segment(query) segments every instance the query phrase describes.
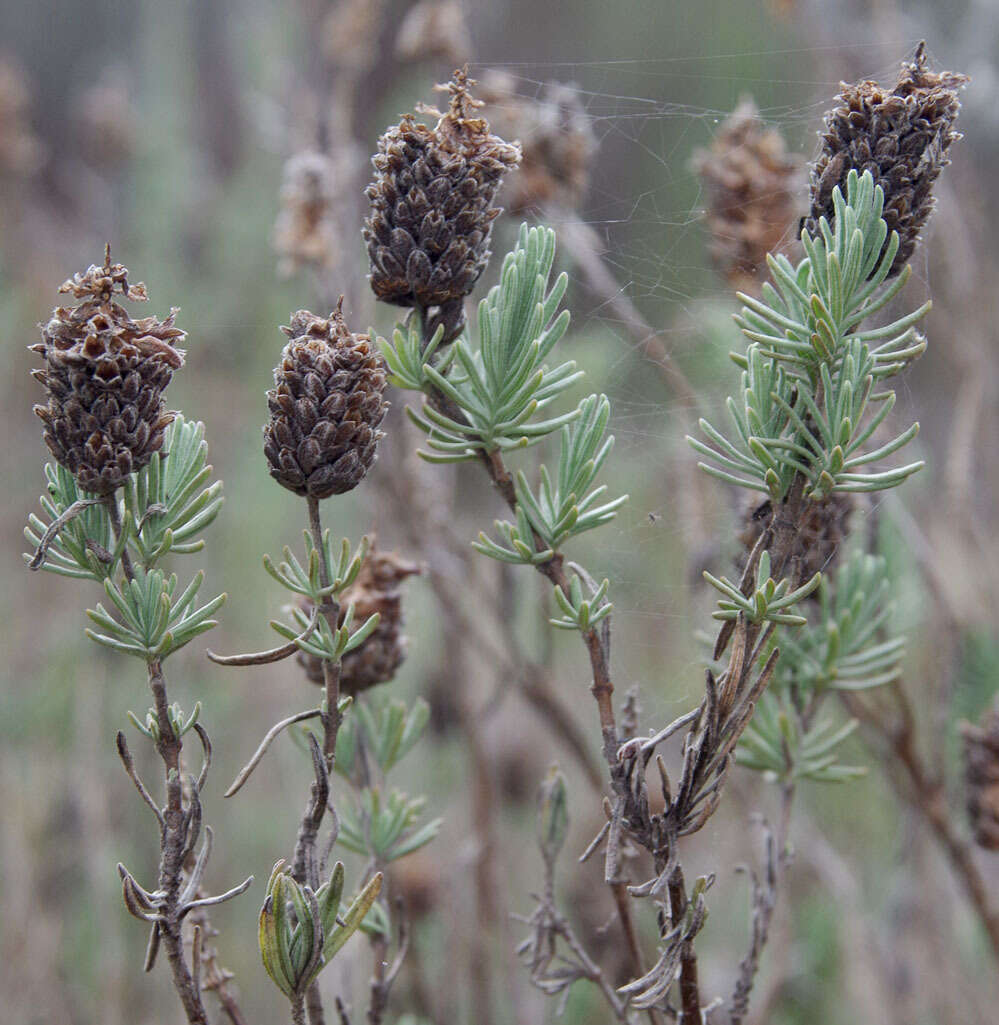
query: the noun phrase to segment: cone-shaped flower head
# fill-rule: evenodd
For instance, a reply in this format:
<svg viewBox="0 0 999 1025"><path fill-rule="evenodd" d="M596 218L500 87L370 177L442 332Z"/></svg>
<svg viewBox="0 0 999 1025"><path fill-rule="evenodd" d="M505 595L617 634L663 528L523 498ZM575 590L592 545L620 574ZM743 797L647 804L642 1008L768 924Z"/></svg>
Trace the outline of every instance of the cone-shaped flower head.
<svg viewBox="0 0 999 1025"><path fill-rule="evenodd" d="M30 347L41 355L46 365L32 373L47 389L47 401L33 408L44 423L44 438L55 459L75 476L81 490L100 495L112 494L130 474L144 467L162 446L165 429L175 415L165 409L163 393L176 369L183 365L184 352L174 346L185 334L174 325L176 309L162 322L154 316L135 321L113 298L116 294L133 301L146 301L147 295L143 284L129 286L127 268L111 263L109 246L102 266L93 266L64 283L59 290L81 301L77 306L55 308L49 322L42 327L42 342Z"/></svg>
<svg viewBox="0 0 999 1025"><path fill-rule="evenodd" d="M999 851L999 702L985 712L979 726L964 722L961 727L964 741L965 779L968 811L976 843L987 850Z"/></svg>
<svg viewBox="0 0 999 1025"><path fill-rule="evenodd" d="M520 148L490 133L487 120L474 116L481 103L470 96L469 86L474 84L465 71L457 71L447 87L451 99L446 114L430 108L417 108L439 118L435 128L416 122L410 114L381 137L373 163L377 174L366 190L372 209L363 229L370 262L370 282L379 300L407 307L459 306L488 264L491 224L501 211L492 202L506 172L520 162Z"/></svg>
<svg viewBox="0 0 999 1025"><path fill-rule="evenodd" d="M709 250L712 261L733 287L759 294L760 278L766 273L766 254L782 249L793 238L800 213L796 196L804 180L802 164L789 152L779 130L764 123L754 102L746 96L722 124L710 147L695 154L694 165L705 185L708 199L706 221L710 233Z"/></svg>
<svg viewBox="0 0 999 1025"><path fill-rule="evenodd" d="M792 586L801 586L817 573L830 574L836 566L844 550L844 542L849 533L851 516L855 507L855 500L851 494L835 492L824 498L810 501L806 504L791 553L792 565L796 568ZM751 552L760 536L772 519L773 507L769 499L761 504L755 500L744 508L742 529L739 535L747 553ZM814 601L820 600L817 590L807 597Z"/></svg>
<svg viewBox="0 0 999 1025"><path fill-rule="evenodd" d="M293 314L290 326L281 328L290 339L274 372L275 387L267 393L270 418L264 429L264 450L272 477L295 494L321 499L353 489L363 478L375 459L377 441L383 434L378 428L389 406L382 396L386 385L386 370L383 358L369 336L351 334L342 316L342 296L338 307L327 320L303 310Z"/></svg>
<svg viewBox="0 0 999 1025"><path fill-rule="evenodd" d="M886 195L883 216L890 231L898 231L900 243L890 274L896 275L910 259L921 231L935 205L931 190L941 170L948 163L947 150L961 135L953 129L960 107L958 91L968 80L964 75L950 72L934 73L926 69L925 44L920 44L912 62L903 63L896 84L890 89L868 80L852 85L842 84L839 105L826 114L821 153L811 168L811 208L803 226L812 236L818 233L818 219L824 215L831 224L833 213L832 191L838 185L844 193L847 174L853 168L860 174L869 170Z"/></svg>

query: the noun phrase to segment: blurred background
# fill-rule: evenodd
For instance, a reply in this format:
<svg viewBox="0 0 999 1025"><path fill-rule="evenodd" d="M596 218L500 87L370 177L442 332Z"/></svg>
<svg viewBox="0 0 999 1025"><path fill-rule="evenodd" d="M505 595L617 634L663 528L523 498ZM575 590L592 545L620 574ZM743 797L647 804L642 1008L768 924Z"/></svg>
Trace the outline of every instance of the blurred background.
<svg viewBox="0 0 999 1025"><path fill-rule="evenodd" d="M203 557L210 587L230 595L210 642L215 651L260 650L283 598L259 560L299 541L301 503L270 481L260 447L265 395L291 310L328 311L341 292L352 330L392 331L393 311L372 301L359 229L376 138L467 60L495 131L525 143L525 166L507 185L492 250L505 253L523 219L557 229L574 322L563 346L611 400L617 447L605 473L612 490L632 497L611 527L574 543L590 570L613 581L615 678L620 694L638 684L644 729L663 725L699 701L709 598L699 571L732 572L744 508L722 485L697 477L682 436L735 386L734 288L753 288L753 210L774 233L766 246L790 244L807 203L807 164L840 80L890 81L923 38L934 66L970 74L957 143L904 300L911 307L932 293L928 352L901 383L898 419L918 417L925 470L900 493L856 512L853 530L875 533L899 574L896 627L910 634L904 679L925 786L901 770L883 731L860 729L850 753L870 774L846 786L805 785L790 833L796 851L750 1015L759 1024L992 1022L999 988L990 944L926 808L945 809L957 840L998 899L999 855L970 845L960 723L979 721L999 687L999 436L995 161L999 158L999 5L993 0L933 4L874 0L703 0L699 3L356 0L0 3L0 338L10 359L3 387L0 723L0 989L8 1022L134 1024L182 1021L164 966L142 975L143 930L122 907L116 861L151 880L158 855L155 827L117 763L113 735L149 703L140 664L102 652L83 637L84 609L100 598L84 584L24 570L22 528L45 483L30 352L66 278L102 258L104 243L150 291L149 313L180 307L189 360L170 388L169 405L205 422L211 460L228 496ZM598 860L573 864L603 820L593 778L600 747L582 649L545 628L540 582L466 557L467 543L503 512L477 467L427 468L397 394L376 468L358 491L324 504L328 526L349 538L374 529L380 544L428 567L405 591L409 657L387 690L431 702L431 730L410 761L405 786L445 820L440 839L396 867L414 926L411 953L394 989L388 1022L532 1023L553 1020L556 1006L531 987L513 952L543 875L533 840L535 787L554 760L570 779L571 835L559 885L581 934L612 972L622 963ZM209 884L219 890L255 873L250 894L217 910L218 946L251 1021L281 1021L287 1009L258 962L255 919L272 862L289 854L310 777L307 756L289 738L236 799L221 794L272 722L314 702L314 690L294 663L237 672L210 665L197 641L170 662L172 696L188 709L200 698L217 753L205 811L217 834ZM703 993L726 996L748 940L748 883L733 867L760 861L759 813L775 816L774 788L738 769L717 816L685 849L685 864L717 875L700 944ZM359 938L322 980L362 1015L371 954ZM717 216L719 189L739 196L756 143L774 177L763 199L747 195L734 223ZM563 1020L589 1025L607 1014L584 982L574 988ZM486 642L471 640L453 605L481 604ZM753 130L747 151L728 116L740 105ZM648 951L654 949L655 921L642 921ZM553 701L563 729L549 728Z"/></svg>

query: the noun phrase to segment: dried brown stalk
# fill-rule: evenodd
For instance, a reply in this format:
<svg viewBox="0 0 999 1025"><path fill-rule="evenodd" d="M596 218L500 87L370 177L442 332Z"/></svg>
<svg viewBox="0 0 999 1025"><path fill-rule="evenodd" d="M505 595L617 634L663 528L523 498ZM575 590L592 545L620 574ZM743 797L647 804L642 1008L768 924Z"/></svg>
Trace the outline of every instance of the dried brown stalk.
<svg viewBox="0 0 999 1025"><path fill-rule="evenodd" d="M950 863L985 931L994 955L999 959L999 909L994 902L988 886L976 862L971 842L958 828L953 819L943 780L927 766L917 747L914 714L909 698L900 682L891 685L891 709L883 705L878 707L854 694L843 691L840 696L851 715L855 716L879 742L890 780L897 793L922 816Z"/></svg>
<svg viewBox="0 0 999 1025"><path fill-rule="evenodd" d="M185 881L185 867L197 841L201 825L201 810L199 792L207 774L211 748L203 728L197 731L205 750L205 763L197 780L193 780L186 808L181 774L182 738L176 734L171 721L166 683L159 659L148 662L148 680L153 697L156 722L156 750L165 768L166 804L159 810L136 773L122 733L118 733L118 750L126 770L144 801L153 809L160 826L160 861L157 893L148 895L123 866L119 866L126 904L135 916L150 922L152 927L146 962L147 971L151 968L160 944L165 948L175 987L190 1025L209 1025L202 997L200 951L189 968L184 951L183 920L191 910L226 900L244 891L252 881L252 876L238 887L219 897L198 897L200 882L211 848L211 831L207 827L205 844L189 879ZM106 501L114 537L120 537L122 527L116 499L112 494ZM226 991L223 1001L231 1020L241 1014L234 998ZM122 556L122 566L128 581L134 580L134 570L127 550Z"/></svg>

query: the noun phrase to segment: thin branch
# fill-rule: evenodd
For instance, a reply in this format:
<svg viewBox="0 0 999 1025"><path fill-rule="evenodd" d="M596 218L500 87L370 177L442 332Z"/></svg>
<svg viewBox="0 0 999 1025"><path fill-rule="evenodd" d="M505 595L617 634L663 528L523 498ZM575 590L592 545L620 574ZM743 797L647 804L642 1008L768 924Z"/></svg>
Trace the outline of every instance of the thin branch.
<svg viewBox="0 0 999 1025"><path fill-rule="evenodd" d="M39 570L44 563L49 548L56 538L63 527L90 507L99 504L106 504L103 498L96 499L80 499L73 503L60 515L56 518L43 534L32 558L28 563L29 570Z"/></svg>
<svg viewBox="0 0 999 1025"><path fill-rule="evenodd" d="M890 720L887 713L881 715L857 695L842 690L839 695L850 714L857 718L882 741L888 777L893 787L924 819L947 857L986 933L994 956L999 960L999 909L993 902L989 888L975 860L971 844L957 829L949 813L950 805L942 781L927 768L916 746L913 711L906 693L899 680L891 684L894 719Z"/></svg>
<svg viewBox="0 0 999 1025"><path fill-rule="evenodd" d="M240 790L261 760L274 739L288 726L320 716L322 711L317 708L297 713L282 720L268 730L257 749L226 791L223 796L227 798L232 796Z"/></svg>
<svg viewBox="0 0 999 1025"><path fill-rule="evenodd" d="M320 610L317 606L313 611L311 618L306 628L303 632L286 644L260 652L226 656L216 654L210 650L206 651L207 658L219 665L240 667L272 664L283 660L295 654L300 650L299 643L309 639L318 625Z"/></svg>
<svg viewBox="0 0 999 1025"><path fill-rule="evenodd" d="M128 748L124 733L119 730L116 735L116 745L118 753L126 772L144 801L153 812L160 826L164 828L164 819L160 810L137 774L131 754Z"/></svg>
<svg viewBox="0 0 999 1025"><path fill-rule="evenodd" d="M791 812L795 790L794 782L785 782L781 787L781 809L776 838L764 821L765 860L762 879L754 872L750 872L752 888L753 916L750 949L740 964L739 973L731 1001L730 1025L741 1025L748 1011L749 1002L763 951L769 939L771 923L776 905L780 886L791 860L791 855L788 845Z"/></svg>

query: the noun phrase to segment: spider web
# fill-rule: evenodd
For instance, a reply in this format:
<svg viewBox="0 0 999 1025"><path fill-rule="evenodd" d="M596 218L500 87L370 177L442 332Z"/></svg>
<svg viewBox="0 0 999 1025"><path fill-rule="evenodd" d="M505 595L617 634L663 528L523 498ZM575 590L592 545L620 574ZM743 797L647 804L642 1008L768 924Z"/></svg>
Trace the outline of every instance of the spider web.
<svg viewBox="0 0 999 1025"><path fill-rule="evenodd" d="M711 144L722 122L744 96L753 97L764 123L777 126L804 166L817 151L816 134L843 78L893 80L900 58L913 52L917 39L849 46L820 46L644 59L573 61L487 61L481 66L500 69L514 78L519 94L540 99L549 81L571 83L576 89L597 142L593 175L579 215L600 240L600 256L624 295L641 311L672 357L685 367L697 358L693 350L707 344L719 350L712 364L720 369L712 394L702 394L704 412L719 423L725 421L724 396L737 385L737 371L724 355L741 345L741 335L726 317L738 307L733 292L707 260L703 191L691 157ZM654 479L677 465L676 451L696 418L675 396L636 338L609 309L608 299L589 295L593 304L584 318L575 317L573 329L615 340L614 354L596 371L589 368L589 387L609 395L616 448L611 460L629 468L612 483L633 497L612 523L573 544L572 550L595 574L611 576L616 622L640 663L653 655L666 634L691 657L684 674L692 692L699 687L701 659L688 637L707 621L690 615L691 572L674 561L674 572L663 573L664 548L686 551L688 563L699 559L684 534L690 523L677 514L681 499L666 481ZM709 83L713 98L724 92L728 103L711 106L669 100L664 94L679 81L688 80L687 94L699 83ZM722 503L739 501L722 485L710 481L706 489ZM771 75L741 74L735 69L749 61L771 67ZM721 550L713 568L731 574L731 552ZM689 702L691 696L671 690L668 704ZM646 479L635 481L635 466L647 468ZM802 204L807 204L806 176L801 174ZM649 374L635 372L649 363Z"/></svg>

